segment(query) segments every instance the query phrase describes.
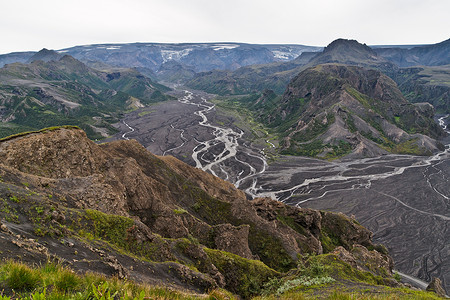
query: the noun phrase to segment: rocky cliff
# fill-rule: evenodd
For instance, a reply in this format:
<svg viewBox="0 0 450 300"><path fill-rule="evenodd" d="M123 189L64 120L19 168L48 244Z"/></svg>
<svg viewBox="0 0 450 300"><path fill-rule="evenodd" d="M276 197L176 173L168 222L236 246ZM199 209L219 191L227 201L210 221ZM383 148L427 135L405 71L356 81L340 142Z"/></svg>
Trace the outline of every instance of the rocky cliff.
<svg viewBox="0 0 450 300"><path fill-rule="evenodd" d="M397 282L392 279L392 261L383 248L371 242L372 233L345 215L291 207L269 199L247 200L244 193L231 184L202 171L191 167L172 157L156 157L135 141L119 141L98 145L87 139L84 132L77 128L63 127L20 135L0 140L0 216L2 224L0 249L4 258L12 258L35 263L53 259L65 262L78 272L94 271L110 275L200 292L219 287L223 287L245 298L261 293L270 278L279 278L281 285L288 270L297 269L297 275L290 274L289 281L309 270L313 261L306 259L315 255L314 264L328 264L337 259L342 264L350 264L346 281L354 274L364 275L367 282L397 286ZM331 281L341 280L343 275L336 273ZM299 258L303 258L304 268L298 269Z"/></svg>

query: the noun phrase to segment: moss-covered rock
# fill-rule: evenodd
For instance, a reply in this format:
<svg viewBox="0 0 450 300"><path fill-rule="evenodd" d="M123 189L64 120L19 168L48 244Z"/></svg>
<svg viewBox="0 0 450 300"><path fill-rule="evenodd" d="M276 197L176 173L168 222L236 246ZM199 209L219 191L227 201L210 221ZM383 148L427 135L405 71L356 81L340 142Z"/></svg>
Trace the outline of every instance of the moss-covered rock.
<svg viewBox="0 0 450 300"><path fill-rule="evenodd" d="M205 249L208 256L223 275L224 275L227 289L247 299L251 296L256 295L261 292L261 289L264 283L268 281L268 279L280 275L278 272L268 267L260 261L256 260L249 260L233 254L219 250Z"/></svg>

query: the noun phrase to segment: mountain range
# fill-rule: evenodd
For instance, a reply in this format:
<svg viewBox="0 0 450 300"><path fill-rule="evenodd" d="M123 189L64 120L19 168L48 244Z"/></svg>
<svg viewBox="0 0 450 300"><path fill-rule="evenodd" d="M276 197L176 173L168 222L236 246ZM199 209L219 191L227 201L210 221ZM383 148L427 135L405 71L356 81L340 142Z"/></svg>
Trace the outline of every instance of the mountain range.
<svg viewBox="0 0 450 300"><path fill-rule="evenodd" d="M420 102L431 102L439 112L447 112L449 107L448 69L446 65L403 68L388 53L396 51L416 57L415 63L444 64L448 58L445 49L449 45L447 41L439 44L408 48L389 48L391 52L386 52L388 48L372 48L353 40L337 39L320 52L308 52L321 49L287 45L253 45L228 43L216 44L140 44L78 46L57 52L45 49L33 54L25 52L21 58L27 62L9 64L0 69L1 117L6 124L2 126L2 136L25 130L33 130L47 126L69 124L81 126L91 138L104 138L115 131L109 124L116 122L119 111L136 109L157 101L169 99L162 94L170 89L154 82L159 79L172 84L188 81L187 85L193 88L224 95L257 93L254 99L260 98L264 100L250 105L263 123L281 133L280 141L284 153L322 155L355 153L356 148L361 155L379 155L388 151L419 154L429 153L441 147L434 141L424 140L422 134L435 138L443 137L443 132L431 122L434 110ZM382 109L373 102L361 98L371 99L376 93L371 90L372 95L346 93L372 112L361 113L349 112L343 124L339 120L340 136L315 138L327 128L323 114L331 114L333 123L336 118L336 104L338 100L329 102L333 107L323 107L320 111L304 105L316 105L303 96L312 94L304 85L314 90L327 89L329 94L338 97L338 90L350 90L326 77L332 76L344 82L349 78L339 78L343 73L365 77L359 80L388 83L387 76L380 81L372 81L374 75L354 68L327 75L314 76L325 70L331 71L330 67L314 68L326 64L348 65L379 71L375 77L379 79L383 73L399 83L389 82L391 101ZM286 109L294 99L287 99L294 85L305 92L299 98L304 99L301 105L295 104L295 109ZM279 97L271 96L270 105L260 106L267 100L262 92L271 90ZM19 55L16 53L0 57L0 61L18 59ZM358 124L367 123L361 128L355 127L352 121L356 115ZM304 130L317 132L314 137L308 137ZM384 96L378 93L376 101L385 101ZM305 115L312 112L319 115L311 119ZM358 91L358 87L348 83L353 91ZM418 103L415 107L407 104L405 97L409 102ZM316 125L324 122L321 129L317 130ZM80 58L84 63L67 54ZM430 60L431 55L437 59Z"/></svg>
<svg viewBox="0 0 450 300"><path fill-rule="evenodd" d="M411 92L405 97L400 89L407 90L414 81L414 88L422 88L428 84L418 81L423 68L403 69L382 57L369 47L352 40L339 39L331 43L321 53L304 53L291 62L244 67L234 71L212 71L199 74L187 84L192 87L224 95L228 94L255 93L246 97L229 95L227 102L239 108L248 109L259 121L267 126L277 138L280 145L281 153L295 155L322 157L330 159L343 156L368 157L392 153L428 155L444 147L434 139L441 139L446 135L433 119L435 108L416 96ZM445 72L435 73L435 77L440 76L441 82L433 81L434 87L427 86L436 94L433 103L437 103L438 110L445 110L449 103L446 99L448 92L445 87L441 88L447 77ZM392 79L402 80L400 86ZM445 66L425 68L437 68L445 70Z"/></svg>
<svg viewBox="0 0 450 300"><path fill-rule="evenodd" d="M449 50L449 40L437 44L417 46L367 46L354 41L338 39L325 48L300 45L264 45L232 43L159 44L155 43L113 44L83 45L59 50L59 54L68 54L88 65L95 68L101 63L101 68L116 67L134 68L152 80L180 84L187 83L189 87L205 90L212 93L225 94L246 94L271 89L278 94L282 94L289 81L304 68L323 63L341 63L376 68L395 80L408 100L412 102L431 102L439 112L449 113L448 100L449 95L448 72L446 65L450 65ZM18 52L9 54L0 55L0 66L14 62L28 63L35 52Z"/></svg>
<svg viewBox="0 0 450 300"><path fill-rule="evenodd" d="M175 61L187 66L193 67L196 72L218 69L235 69L246 65L267 63L277 61L285 61L292 60L305 51L319 51L321 47L298 45L266 45L235 43L195 43L173 44L149 43L135 43L131 44L102 44L78 46L59 50L58 53L68 54L84 62L99 61L113 66L143 68L156 72L160 69L163 64L170 61ZM34 53L29 52L0 55L0 66L13 62L27 62Z"/></svg>

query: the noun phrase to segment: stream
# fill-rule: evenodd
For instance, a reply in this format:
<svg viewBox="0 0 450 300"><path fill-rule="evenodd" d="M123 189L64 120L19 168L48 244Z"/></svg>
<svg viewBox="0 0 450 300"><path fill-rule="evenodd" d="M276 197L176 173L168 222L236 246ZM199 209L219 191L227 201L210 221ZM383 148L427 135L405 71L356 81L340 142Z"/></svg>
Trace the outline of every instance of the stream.
<svg viewBox="0 0 450 300"><path fill-rule="evenodd" d="M267 162L265 156L259 153L254 149L242 147L239 143L244 134L241 129L239 133L231 128L225 128L213 125L208 120L208 114L214 110L215 105L209 102L202 96L200 102L194 102L193 92L185 91L185 96L177 100L183 104L194 105L200 109L193 113L201 118L199 125L213 130L213 138L202 141L195 141L199 144L193 149L192 156L196 167L222 178L231 182L238 188L242 182L254 177L265 172L267 166ZM241 156L252 158L258 162L254 165L239 158L238 158L238 150ZM245 191L251 194L256 184L256 178L253 185ZM214 147L219 148L218 153L214 153L210 150ZM231 170L237 168L242 169L237 174Z"/></svg>

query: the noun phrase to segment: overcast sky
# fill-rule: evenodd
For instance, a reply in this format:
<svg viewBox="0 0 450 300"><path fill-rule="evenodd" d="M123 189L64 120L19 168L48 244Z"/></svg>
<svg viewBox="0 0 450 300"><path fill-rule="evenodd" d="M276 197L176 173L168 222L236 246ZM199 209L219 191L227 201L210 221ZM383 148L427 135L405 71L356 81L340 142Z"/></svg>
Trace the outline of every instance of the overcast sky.
<svg viewBox="0 0 450 300"><path fill-rule="evenodd" d="M0 53L6 53L15 51L38 50L42 48L57 49L79 45L99 43L158 42L210 42L285 43L324 46L337 38L351 38L370 45L379 44L415 44L436 43L450 38L450 0L250 0L52 0L1 0L0 33Z"/></svg>

